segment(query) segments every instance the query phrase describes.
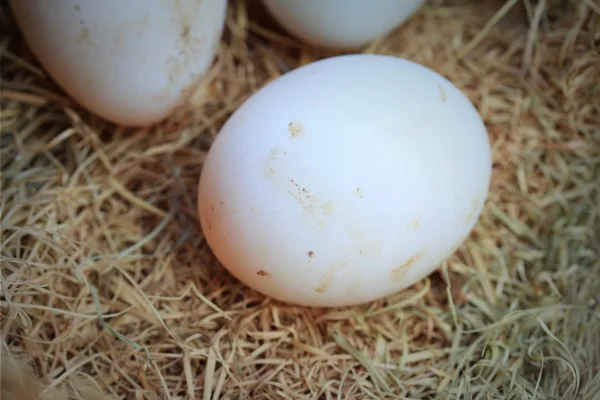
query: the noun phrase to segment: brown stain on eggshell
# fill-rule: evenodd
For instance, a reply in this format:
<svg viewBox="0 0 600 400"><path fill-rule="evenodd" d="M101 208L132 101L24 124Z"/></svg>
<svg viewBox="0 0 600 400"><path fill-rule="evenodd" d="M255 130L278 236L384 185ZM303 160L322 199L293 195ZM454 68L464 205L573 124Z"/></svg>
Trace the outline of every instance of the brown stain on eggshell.
<svg viewBox="0 0 600 400"><path fill-rule="evenodd" d="M334 212L334 206L333 202L328 201L320 206L320 210L323 215L332 215Z"/></svg>
<svg viewBox="0 0 600 400"><path fill-rule="evenodd" d="M206 226L207 224L207 230L210 231L212 230L212 223L211 219L207 213L205 216Z"/></svg>
<svg viewBox="0 0 600 400"><path fill-rule="evenodd" d="M180 79L180 75L185 71L194 60L202 54L205 47L202 38L198 35L192 35L193 18L199 15L200 11L201 2L192 2L193 10L183 6L181 1L176 1L171 4L172 8L172 13L174 14L175 24L179 26L178 39L177 47L180 48L177 56L170 58L167 62L169 65L169 82L172 83Z"/></svg>
<svg viewBox="0 0 600 400"><path fill-rule="evenodd" d="M180 37L184 43L188 42L190 40L190 36L191 26L188 25L190 24L184 24L182 28Z"/></svg>
<svg viewBox="0 0 600 400"><path fill-rule="evenodd" d="M260 270L255 273L260 276L265 277L270 275L267 271L261 270Z"/></svg>
<svg viewBox="0 0 600 400"><path fill-rule="evenodd" d="M312 211L313 207L313 203L311 201L316 199L316 197L310 194L310 192L304 187L296 182L292 179L290 179L290 183L293 185L293 189L288 190L288 193L292 195L296 199L297 203L301 205L304 209L308 211Z"/></svg>
<svg viewBox="0 0 600 400"><path fill-rule="evenodd" d="M442 86L440 85L438 85L440 93L440 98L441 96L442 102L446 103L445 102L447 101L447 97L445 92Z"/></svg>
<svg viewBox="0 0 600 400"><path fill-rule="evenodd" d="M270 179L274 177L276 173L276 169L278 165L284 162L284 156L288 153L278 148L273 148L265 158L265 162L267 169L262 173L266 178Z"/></svg>
<svg viewBox="0 0 600 400"><path fill-rule="evenodd" d="M392 275L392 281L396 281L400 280L407 270L416 262L426 253L425 248L414 255L408 258L407 260L397 267L392 269L391 273Z"/></svg>
<svg viewBox="0 0 600 400"><path fill-rule="evenodd" d="M468 224L472 223L474 218L478 215L481 200L481 196L478 195L473 197L472 196L469 211L466 215L464 219L464 222Z"/></svg>
<svg viewBox="0 0 600 400"><path fill-rule="evenodd" d="M320 196L296 178L290 176L286 166L294 161L289 159L288 152L285 148L275 147L270 150L263 158L264 163L261 167L263 176L278 190L280 190L293 198L294 200L303 210L312 221L316 227L320 229L325 227L327 221L326 217L336 214L336 206L334 202ZM302 176L300 179L312 181L310 176L305 179Z"/></svg>
<svg viewBox="0 0 600 400"><path fill-rule="evenodd" d="M408 229L412 231L418 230L421 228L421 224L420 219L416 219L408 224Z"/></svg>
<svg viewBox="0 0 600 400"><path fill-rule="evenodd" d="M226 211L232 214L236 212L236 209L230 210L226 210L226 206L224 201L220 201L218 202L211 202L209 206L202 212L201 217L203 221L207 231L211 231L213 227L213 221L221 219Z"/></svg>
<svg viewBox="0 0 600 400"><path fill-rule="evenodd" d="M206 27L200 26L201 22L196 20L200 14L210 12L206 10L202 11L203 1L194 1L187 8L178 0L170 4L174 20L179 29L176 43L179 50L177 54L167 59L167 70L169 82L174 85L181 81L184 85L177 94L177 100L168 113L175 118L183 114L193 105L189 104L205 87L208 83L206 78L221 39L219 32L220 25L215 23L212 28L215 32L207 32ZM169 93L173 88L167 88L164 93L158 93L154 96L157 101L163 101L173 96ZM200 64L191 69L192 63L196 63L203 58L207 59L206 65ZM203 30L194 34L194 27L198 27ZM203 72L199 72L202 68Z"/></svg>
<svg viewBox="0 0 600 400"><path fill-rule="evenodd" d="M92 44L90 40L90 33L89 28L88 28L84 26L79 29L77 34L76 41L78 44L83 45L87 47L91 46Z"/></svg>
<svg viewBox="0 0 600 400"><path fill-rule="evenodd" d="M300 136L304 133L304 130L302 126L299 122L295 122L293 121L288 124L288 131L289 133L291 138L296 138Z"/></svg>
<svg viewBox="0 0 600 400"><path fill-rule="evenodd" d="M331 284L335 274L338 269L344 267L348 262L339 263L341 262L334 262L329 268L324 276L320 279L319 284L314 290L316 293L323 294L325 293L327 289Z"/></svg>
<svg viewBox="0 0 600 400"><path fill-rule="evenodd" d="M369 242L364 240L363 238L349 230L348 233L355 239L356 245L359 249L359 256L371 256L376 255L381 253L381 248L377 240Z"/></svg>
<svg viewBox="0 0 600 400"><path fill-rule="evenodd" d="M320 200L305 187L297 182L293 179L289 179L292 187L288 192L304 210L310 213L317 213L323 215L332 215L334 212L334 203L330 201L326 201L324 202Z"/></svg>

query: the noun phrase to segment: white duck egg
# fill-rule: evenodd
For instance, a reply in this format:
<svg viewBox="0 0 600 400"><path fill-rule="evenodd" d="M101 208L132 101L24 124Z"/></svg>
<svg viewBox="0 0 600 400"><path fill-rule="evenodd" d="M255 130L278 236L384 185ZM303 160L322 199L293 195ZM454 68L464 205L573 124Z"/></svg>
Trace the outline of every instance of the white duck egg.
<svg viewBox="0 0 600 400"><path fill-rule="evenodd" d="M368 302L407 288L429 275L464 242L474 227L483 208L491 178L491 151L486 129L476 109L464 94L443 76L411 61L383 55L346 55L321 60L296 69L267 84L243 103L224 125L209 151L202 170L199 187L199 217L206 240L221 263L236 277L251 288L280 301L307 306L345 306Z"/></svg>
<svg viewBox="0 0 600 400"><path fill-rule="evenodd" d="M311 44L327 47L342 49L348 49L357 48L389 33L411 18L420 7L424 4L424 0L379 0L375 1L355 0L262 0L265 7L278 23L291 34Z"/></svg>
<svg viewBox="0 0 600 400"><path fill-rule="evenodd" d="M68 95L89 111L109 121L125 125L139 126L150 125L164 119L186 100L191 91L201 80L211 65L219 45L225 21L227 0L124 0L11 0L10 4L16 21L27 43L46 71Z"/></svg>

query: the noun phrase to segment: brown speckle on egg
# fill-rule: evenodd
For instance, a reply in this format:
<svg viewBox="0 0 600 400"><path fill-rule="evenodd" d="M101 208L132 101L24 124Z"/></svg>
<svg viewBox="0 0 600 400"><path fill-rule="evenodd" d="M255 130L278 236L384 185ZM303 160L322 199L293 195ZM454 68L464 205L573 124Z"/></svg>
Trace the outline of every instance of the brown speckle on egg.
<svg viewBox="0 0 600 400"><path fill-rule="evenodd" d="M419 219L417 219L408 224L408 229L411 230L417 230L421 228L421 223Z"/></svg>
<svg viewBox="0 0 600 400"><path fill-rule="evenodd" d="M182 27L181 38L182 40L187 41L189 38L191 28L188 23L184 24L183 29Z"/></svg>
<svg viewBox="0 0 600 400"><path fill-rule="evenodd" d="M322 294L324 293L331 283L333 279L337 269L343 267L349 263L347 262L334 262L329 268L327 272L321 279L318 287L313 290L316 292Z"/></svg>
<svg viewBox="0 0 600 400"><path fill-rule="evenodd" d="M411 266L422 257L426 253L425 248L416 254L408 258L407 260L397 267L392 269L392 278L395 282L400 279L408 269Z"/></svg>
<svg viewBox="0 0 600 400"><path fill-rule="evenodd" d="M288 132L290 133L291 137L291 138L295 138L299 136L303 133L303 129L300 123L298 122L290 122L288 125Z"/></svg>

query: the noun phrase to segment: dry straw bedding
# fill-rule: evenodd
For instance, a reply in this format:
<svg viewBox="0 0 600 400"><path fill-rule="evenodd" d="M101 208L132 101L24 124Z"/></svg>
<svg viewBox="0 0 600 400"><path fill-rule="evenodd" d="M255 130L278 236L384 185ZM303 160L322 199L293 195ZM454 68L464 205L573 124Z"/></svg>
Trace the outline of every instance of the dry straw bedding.
<svg viewBox="0 0 600 400"><path fill-rule="evenodd" d="M188 113L149 130L124 130L98 120L75 106L52 82L28 52L11 20L6 4L2 2L1 73L1 258L2 390L17 390L20 381L25 383L19 399L81 399L185 399L598 399L600 395L600 175L600 6L595 0L559 1L509 1L433 2L399 30L365 48L365 52L392 54L415 60L447 76L475 102L488 128L494 156L493 183L485 210L470 239L433 275L408 290L361 307L338 309L311 309L278 304L240 284L217 264L203 239L196 212L196 189L205 154L221 125L238 105L266 82L299 65L332 55L288 37L251 2L231 1L225 35L208 85L198 90ZM37 388L30 384L29 373L36 375Z"/></svg>

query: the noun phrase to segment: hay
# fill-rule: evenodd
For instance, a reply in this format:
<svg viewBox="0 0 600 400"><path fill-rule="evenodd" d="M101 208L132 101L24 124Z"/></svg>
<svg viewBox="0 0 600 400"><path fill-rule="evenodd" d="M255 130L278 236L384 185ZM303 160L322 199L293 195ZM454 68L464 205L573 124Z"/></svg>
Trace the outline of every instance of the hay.
<svg viewBox="0 0 600 400"><path fill-rule="evenodd" d="M190 110L152 130L124 130L103 122L78 109L53 83L29 54L11 20L6 3L2 3L0 144L2 173L1 236L2 391L13 390L21 381L31 390L45 398L202 399L598 399L600 395L600 6L594 1L525 1L445 2L425 8L402 28L368 46L364 52L400 55L440 71L462 89L478 107L488 127L495 163L489 202L471 238L435 273L409 290L373 303L349 309L310 309L279 304L244 287L217 265L199 231L195 200L199 174L208 146L230 113L255 90L290 69L334 53L307 46L283 33L252 3L230 1L227 29L209 83L197 91ZM28 384L27 373L36 374L39 387ZM28 363L30 372L22 372L13 362Z"/></svg>

